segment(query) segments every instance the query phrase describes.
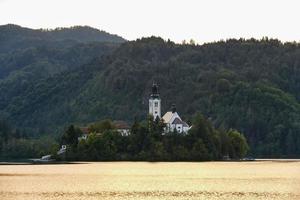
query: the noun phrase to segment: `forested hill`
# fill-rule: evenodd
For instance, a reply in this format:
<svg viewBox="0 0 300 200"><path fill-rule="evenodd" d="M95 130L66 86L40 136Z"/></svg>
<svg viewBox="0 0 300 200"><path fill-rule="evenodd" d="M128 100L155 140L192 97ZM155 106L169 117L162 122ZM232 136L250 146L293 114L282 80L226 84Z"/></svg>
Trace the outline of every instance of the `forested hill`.
<svg viewBox="0 0 300 200"><path fill-rule="evenodd" d="M0 26L0 53L6 53L18 49L22 49L34 46L47 45L60 41L62 46L67 45L73 42L108 42L121 43L127 41L119 36L110 34L106 32L86 26L76 26L69 28L59 28L47 30L48 29L32 29L26 28L16 25L10 24Z"/></svg>
<svg viewBox="0 0 300 200"><path fill-rule="evenodd" d="M126 40L119 36L110 34L87 26L76 26L69 28L58 28L51 30L44 30L40 29L36 30L22 27L15 25L10 24L6 25L0 26L0 80L9 76L10 80L15 78L17 75L22 80L24 76L31 75L30 79L37 79L67 70L73 69L83 64L88 62L93 58L109 53L116 47Z"/></svg>
<svg viewBox="0 0 300 200"><path fill-rule="evenodd" d="M51 134L57 127L63 127L71 123L82 124L106 118L131 121L135 118L144 119L147 114L149 93L153 80L159 84L162 101L163 112L168 111L172 103L176 103L178 112L188 121L195 113L200 112L217 126L225 129L230 128L235 128L246 135L252 152L257 155L279 155L300 156L300 150L300 54L300 46L296 43L289 43L283 44L279 41L265 38L259 41L253 39L249 40L230 40L206 44L198 46L192 45L180 45L154 37L123 43L119 46L110 46L100 47L95 44L83 45L81 52L71 48L62 52L56 49L51 50L47 47L41 50L37 48L34 54L47 60L52 59L54 55L60 59L59 66L67 70L58 71L50 76L43 76L44 71L50 68L46 65L31 66L27 69L17 70L4 78L0 82L0 107L1 115L17 126L38 129ZM77 67L67 67L74 60L85 60ZM40 68L44 69L38 76L36 72ZM31 56L38 61L37 57Z"/></svg>

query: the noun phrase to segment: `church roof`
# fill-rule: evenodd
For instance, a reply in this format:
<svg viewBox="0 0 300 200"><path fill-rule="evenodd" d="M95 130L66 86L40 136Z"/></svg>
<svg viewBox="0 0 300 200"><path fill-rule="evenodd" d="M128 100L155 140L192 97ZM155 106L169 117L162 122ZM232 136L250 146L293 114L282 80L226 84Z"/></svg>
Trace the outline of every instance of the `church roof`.
<svg viewBox="0 0 300 200"><path fill-rule="evenodd" d="M189 127L187 123L176 117L172 123L173 124L182 124L184 128L185 127Z"/></svg>
<svg viewBox="0 0 300 200"><path fill-rule="evenodd" d="M189 127L189 126L185 121L181 121L183 122L183 127Z"/></svg>
<svg viewBox="0 0 300 200"><path fill-rule="evenodd" d="M173 122L171 123L174 124L184 124L181 122L183 121L178 118L175 118Z"/></svg>
<svg viewBox="0 0 300 200"><path fill-rule="evenodd" d="M186 122L182 121L177 112L173 112L169 111L170 112L164 113L166 114L162 117L165 123L180 124L184 125L182 126L185 127L189 127L189 126Z"/></svg>
<svg viewBox="0 0 300 200"><path fill-rule="evenodd" d="M114 121L113 123L116 129L130 129L130 126L124 121Z"/></svg>
<svg viewBox="0 0 300 200"><path fill-rule="evenodd" d="M172 118L173 114L172 112L168 112L164 114L166 115L163 116L163 119L165 123L169 123Z"/></svg>
<svg viewBox="0 0 300 200"><path fill-rule="evenodd" d="M90 131L88 127L79 127L79 128L82 132L84 134L89 134Z"/></svg>

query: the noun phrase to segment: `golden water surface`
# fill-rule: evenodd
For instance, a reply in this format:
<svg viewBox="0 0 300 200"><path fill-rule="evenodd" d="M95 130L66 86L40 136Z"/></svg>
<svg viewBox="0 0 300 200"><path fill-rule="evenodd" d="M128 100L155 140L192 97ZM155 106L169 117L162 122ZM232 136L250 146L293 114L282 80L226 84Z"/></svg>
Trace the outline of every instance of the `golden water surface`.
<svg viewBox="0 0 300 200"><path fill-rule="evenodd" d="M300 161L261 161L257 162L210 162L188 163L179 162L169 163L127 162L106 162L75 164L53 165L0 165L0 200L24 200L28 199L41 200L53 200L70 199L74 200L101 199L105 200L110 199L117 200L122 199L135 200L139 199L144 200L166 199L183 200L203 199L262 200L268 199L281 200L300 200Z"/></svg>

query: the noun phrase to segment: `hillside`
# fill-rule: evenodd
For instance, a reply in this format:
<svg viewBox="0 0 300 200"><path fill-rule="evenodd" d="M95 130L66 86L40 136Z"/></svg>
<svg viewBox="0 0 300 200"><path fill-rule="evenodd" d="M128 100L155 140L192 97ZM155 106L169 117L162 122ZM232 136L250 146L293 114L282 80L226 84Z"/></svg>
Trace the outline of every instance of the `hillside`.
<svg viewBox="0 0 300 200"><path fill-rule="evenodd" d="M0 80L16 71L25 69L28 72L32 72L36 69L27 69L33 66L38 67L40 71L45 70L46 72L51 74L59 72L82 65L97 56L101 56L102 54L110 51L126 40L118 36L110 34L87 26L77 26L69 28L59 28L52 30L36 30L22 27L15 25L9 24L0 26Z"/></svg>
<svg viewBox="0 0 300 200"><path fill-rule="evenodd" d="M202 113L213 122L215 126L222 129L235 128L244 133L248 140L253 154L263 156L278 156L283 155L300 156L300 93L300 44L292 43L283 44L279 41L266 39L258 41L253 39L249 40L231 40L207 44L199 46L189 45L180 45L164 41L159 38L152 37L124 43L111 49L101 56L93 55L86 59L90 53L86 50L78 52L75 57L85 61L75 68L60 71L49 76L36 76L36 71L32 72L32 67L19 75L19 70L2 79L0 83L0 105L1 115L8 119L17 126L41 130L51 133L57 128L66 126L71 123L82 124L108 118L131 121L136 117L143 120L147 115L148 97L153 80L159 84L162 101L163 112L167 111L172 103L176 103L179 113L188 121L198 112ZM62 56L61 60L67 67L71 61ZM90 52L99 52L96 48ZM54 50L59 56L64 55ZM70 49L69 56L74 55ZM43 51L37 50L37 55ZM50 52L49 58L54 58Z"/></svg>
<svg viewBox="0 0 300 200"><path fill-rule="evenodd" d="M127 41L119 36L110 34L106 32L86 26L76 26L69 28L57 28L52 30L38 29L32 29L26 28L16 25L10 24L5 25L0 25L0 54L5 53L19 49L22 49L30 47L34 47L44 45L49 45L53 46L58 45L62 47L66 45L74 44L72 43L77 42L84 43L95 42L106 42L121 43ZM55 43L60 41L60 44Z"/></svg>

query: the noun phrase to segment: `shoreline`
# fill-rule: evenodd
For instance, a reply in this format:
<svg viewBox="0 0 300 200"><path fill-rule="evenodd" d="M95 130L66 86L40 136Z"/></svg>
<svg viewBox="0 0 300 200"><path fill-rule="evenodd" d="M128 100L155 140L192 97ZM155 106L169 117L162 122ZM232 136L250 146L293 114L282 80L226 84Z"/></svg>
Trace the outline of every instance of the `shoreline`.
<svg viewBox="0 0 300 200"><path fill-rule="evenodd" d="M0 166L3 165L53 165L70 164L85 164L88 162L76 161L59 161L43 162L39 162L23 161L0 161Z"/></svg>
<svg viewBox="0 0 300 200"><path fill-rule="evenodd" d="M226 162L230 163L235 162L267 162L300 162L300 159L272 159L274 158L270 159L266 158L266 159L245 160L225 160L205 161L127 161L123 160L117 161L61 161L41 162L36 162L20 160L21 161L0 161L0 166L3 165L52 165L71 164L79 164L98 163L102 162L104 163L113 162L117 163L118 162L133 162L131 163L138 162L158 163L178 163L183 162L190 163L194 163L217 162Z"/></svg>

